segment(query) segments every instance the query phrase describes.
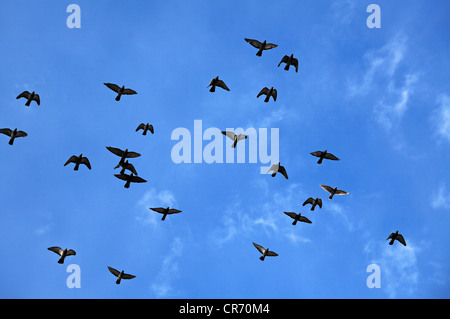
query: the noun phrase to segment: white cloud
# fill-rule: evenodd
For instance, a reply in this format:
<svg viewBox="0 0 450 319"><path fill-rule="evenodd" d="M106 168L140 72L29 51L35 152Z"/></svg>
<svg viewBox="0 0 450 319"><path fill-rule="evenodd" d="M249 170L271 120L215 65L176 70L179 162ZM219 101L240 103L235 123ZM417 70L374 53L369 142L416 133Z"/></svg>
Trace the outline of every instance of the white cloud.
<svg viewBox="0 0 450 319"><path fill-rule="evenodd" d="M417 253L420 249L408 238L405 238L408 246L403 246L396 241L394 245L390 245L385 241L378 242L370 241L364 248L364 252L369 256L369 264L376 264L380 266L381 272L381 289L387 294L389 298L402 298L413 295L416 291L419 280L419 269L417 265Z"/></svg>
<svg viewBox="0 0 450 319"><path fill-rule="evenodd" d="M168 296L176 294L176 292L173 287L173 282L179 274L179 267L177 259L181 257L183 251L184 245L180 238L176 237L172 243L171 248L168 254L164 257L161 265L161 269L156 278L154 282L151 286L151 288L157 298L167 298Z"/></svg>
<svg viewBox="0 0 450 319"><path fill-rule="evenodd" d="M432 118L435 125L435 133L441 138L446 139L450 144L450 98L447 94L442 94L437 98L437 102L439 106L433 113Z"/></svg>
<svg viewBox="0 0 450 319"><path fill-rule="evenodd" d="M434 209L443 208L450 208L450 194L447 190L445 184L440 184L439 188L432 198L432 200L431 204Z"/></svg>

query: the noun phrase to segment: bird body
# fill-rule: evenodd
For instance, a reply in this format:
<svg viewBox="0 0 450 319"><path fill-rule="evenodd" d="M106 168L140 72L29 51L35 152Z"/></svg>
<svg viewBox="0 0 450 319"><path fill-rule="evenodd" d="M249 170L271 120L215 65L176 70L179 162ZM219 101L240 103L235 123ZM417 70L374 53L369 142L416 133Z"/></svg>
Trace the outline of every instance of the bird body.
<svg viewBox="0 0 450 319"><path fill-rule="evenodd" d="M136 132L142 129L143 131L142 135L146 135L148 130L149 132L150 130L151 134L154 134L154 130L153 125L152 125L148 123L144 124L145 123L142 123L136 128Z"/></svg>
<svg viewBox="0 0 450 319"><path fill-rule="evenodd" d="M26 132L22 131L18 131L17 127L13 130L12 130L8 128L2 128L4 129L0 129L0 133L2 133L10 137L10 139L8 143L9 145L13 145L15 138L20 137L26 137L28 134Z"/></svg>
<svg viewBox="0 0 450 319"><path fill-rule="evenodd" d="M274 48L276 48L278 45L271 43L267 43L267 41L265 39L262 43L259 41L258 40L245 38L244 40L249 43L254 47L260 50L255 54L258 56L262 56L263 49L264 50L268 50Z"/></svg>
<svg viewBox="0 0 450 319"><path fill-rule="evenodd" d="M211 92L215 92L215 90L216 86L228 91L230 91L230 90L224 82L224 81L219 79L219 76L217 76L211 80L208 86L208 87L212 86L211 87L209 91Z"/></svg>
<svg viewBox="0 0 450 319"><path fill-rule="evenodd" d="M319 157L319 159L317 163L320 164L322 163L323 159L336 160L336 161L340 160L340 159L336 157L336 156L332 154L327 152L327 150L323 151L318 151L310 153L310 154L314 156Z"/></svg>
<svg viewBox="0 0 450 319"><path fill-rule="evenodd" d="M115 99L116 101L120 101L121 96L124 95L130 95L137 94L137 92L131 89L127 88L126 89L124 85L121 87L118 86L118 85L111 83L104 83L104 85L105 85L112 90L117 93L117 95Z"/></svg>
<svg viewBox="0 0 450 319"><path fill-rule="evenodd" d="M121 280L123 279L127 280L128 279L132 279L136 277L136 276L129 274L125 273L124 270L120 271L120 272L116 269L113 268L109 266L107 266L108 270L115 276L117 277L116 284L120 284Z"/></svg>
<svg viewBox="0 0 450 319"><path fill-rule="evenodd" d="M292 225L296 225L298 221L299 222L312 223L307 217L301 215L301 213L297 214L294 212L284 212L284 214L285 214L293 219L294 219Z"/></svg>
<svg viewBox="0 0 450 319"><path fill-rule="evenodd" d="M67 256L76 255L76 253L74 250L65 248L64 250L61 248L57 246L52 246L54 247L49 247L48 250L52 251L59 255L60 257L60 259L58 261L59 264L63 264L65 259Z"/></svg>
<svg viewBox="0 0 450 319"><path fill-rule="evenodd" d="M266 87L264 87L259 93L257 96L257 98L265 93L266 97L264 101L264 102L268 103L271 96L275 102L277 98L277 90L272 87L270 89Z"/></svg>
<svg viewBox="0 0 450 319"><path fill-rule="evenodd" d="M278 254L274 252L269 250L269 248L264 248L260 245L253 242L253 244L262 255L258 258L262 261L264 261L265 257L268 256L278 256Z"/></svg>
<svg viewBox="0 0 450 319"><path fill-rule="evenodd" d="M298 59L293 57L293 54L292 54L289 56L285 55L280 62L279 61L278 68L281 64L282 63L286 63L284 70L289 70L289 69L291 65L295 66L295 69L297 73L298 71Z"/></svg>
<svg viewBox="0 0 450 319"><path fill-rule="evenodd" d="M237 142L241 140L249 138L247 137L249 136L242 134L235 134L234 132L228 131L221 131L223 135L224 135L228 137L232 140L233 140L232 148L235 148L237 144Z"/></svg>
<svg viewBox="0 0 450 319"><path fill-rule="evenodd" d="M74 169L76 172L79 168L79 165L82 164L86 165L89 168L87 169L91 169L91 166L89 161L87 157L83 157L83 153L78 156L73 155L66 161L67 162L63 165L66 166L70 163L75 163Z"/></svg>
<svg viewBox="0 0 450 319"><path fill-rule="evenodd" d="M28 91L24 91L16 97L16 99L25 98L27 99L27 102L25 104L26 106L30 106L30 105L33 100L38 104L36 105L40 105L40 99L39 95L34 92L36 91L32 91L31 93Z"/></svg>
<svg viewBox="0 0 450 319"><path fill-rule="evenodd" d="M273 164L270 168L267 173L270 173L268 172L272 171L274 172L270 175L273 177L275 177L277 173L279 173L283 175L287 180L288 178L288 176L285 167L280 165L280 162L276 163L278 164Z"/></svg>
<svg viewBox="0 0 450 319"><path fill-rule="evenodd" d="M164 221L167 215L172 214L174 214L182 212L181 210L170 208L169 207L165 208L161 207L156 207L158 208L149 208L152 210L161 214L163 214L163 216L161 220Z"/></svg>
<svg viewBox="0 0 450 319"><path fill-rule="evenodd" d="M329 186L320 184L321 187L325 190L330 193L329 200L331 200L332 199L334 195L345 195L350 194L347 192L342 190L338 190L337 187L333 188Z"/></svg>
<svg viewBox="0 0 450 319"><path fill-rule="evenodd" d="M393 245L393 244L395 240L399 241L402 245L407 246L406 242L404 238L401 234L398 233L398 229L395 233L391 233L387 239L391 239L389 243L389 245Z"/></svg>
<svg viewBox="0 0 450 319"><path fill-rule="evenodd" d="M322 200L319 198L315 198L309 197L303 204L304 207L306 204L310 204L312 205L310 210L313 212L317 204L321 209L322 207Z"/></svg>

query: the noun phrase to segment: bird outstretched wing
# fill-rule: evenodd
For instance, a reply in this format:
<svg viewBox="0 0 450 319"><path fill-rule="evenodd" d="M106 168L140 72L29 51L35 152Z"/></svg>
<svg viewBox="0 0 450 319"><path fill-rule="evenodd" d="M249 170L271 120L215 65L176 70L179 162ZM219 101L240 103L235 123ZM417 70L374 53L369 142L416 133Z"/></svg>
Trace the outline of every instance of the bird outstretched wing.
<svg viewBox="0 0 450 319"><path fill-rule="evenodd" d="M285 55L281 60L278 65L278 67L282 64L280 63L285 63L289 61L289 56Z"/></svg>
<svg viewBox="0 0 450 319"><path fill-rule="evenodd" d="M297 215L295 212L284 212L284 214L285 214L293 219L295 219Z"/></svg>
<svg viewBox="0 0 450 319"><path fill-rule="evenodd" d="M61 248L57 246L52 246L54 247L50 247L47 249L61 256L63 251L63 249L61 249Z"/></svg>
<svg viewBox="0 0 450 319"><path fill-rule="evenodd" d="M399 242L405 246L407 246L406 242L404 238L401 234L398 234L396 238Z"/></svg>
<svg viewBox="0 0 450 319"><path fill-rule="evenodd" d="M15 98L17 99L21 98L25 98L28 99L31 93L29 91L25 91L21 93Z"/></svg>
<svg viewBox="0 0 450 319"><path fill-rule="evenodd" d="M346 195L350 193L343 190L337 190L335 194L336 195Z"/></svg>
<svg viewBox="0 0 450 319"><path fill-rule="evenodd" d="M107 146L106 148L111 152L116 155L121 157L124 153L124 151L118 148L114 148L114 147Z"/></svg>
<svg viewBox="0 0 450 319"><path fill-rule="evenodd" d="M266 45L264 47L265 50L269 50L270 49L275 48L279 45L271 43L266 43Z"/></svg>
<svg viewBox="0 0 450 319"><path fill-rule="evenodd" d="M265 250L262 246L253 242L253 244L257 249L259 252L263 254Z"/></svg>
<svg viewBox="0 0 450 319"><path fill-rule="evenodd" d="M264 94L265 95L267 95L269 91L270 90L266 87L262 88L264 89L260 89L262 90L258 93L257 98Z"/></svg>
<svg viewBox="0 0 450 319"><path fill-rule="evenodd" d="M36 101L37 105L40 105L40 98L38 94L35 94L33 98L34 101Z"/></svg>
<svg viewBox="0 0 450 319"><path fill-rule="evenodd" d="M278 254L272 251L268 251L266 256L278 256Z"/></svg>
<svg viewBox="0 0 450 319"><path fill-rule="evenodd" d="M323 152L321 151L316 151L311 153L310 154L314 156L319 157L321 156Z"/></svg>
<svg viewBox="0 0 450 319"><path fill-rule="evenodd" d="M303 204L304 207L306 204L312 204L313 206L314 202L314 199L311 197L309 197Z"/></svg>
<svg viewBox="0 0 450 319"><path fill-rule="evenodd" d="M254 47L259 49L260 48L262 43L259 41L258 40L245 38L244 40L250 44Z"/></svg>
<svg viewBox="0 0 450 319"><path fill-rule="evenodd" d="M141 124L140 123L136 129L136 132L140 130L140 129L144 130L145 129L145 125L146 124L142 123Z"/></svg>
<svg viewBox="0 0 450 319"><path fill-rule="evenodd" d="M321 198L318 198L317 200L317 204L321 209L322 207L322 202Z"/></svg>
<svg viewBox="0 0 450 319"><path fill-rule="evenodd" d="M143 183L147 182L146 180L138 176L134 176L134 175L130 177L130 181L136 183Z"/></svg>
<svg viewBox="0 0 450 319"><path fill-rule="evenodd" d="M67 162L63 165L66 166L70 163L76 163L76 162L78 158L77 156L73 155L66 161Z"/></svg>
<svg viewBox="0 0 450 319"><path fill-rule="evenodd" d="M272 91L272 96L274 100L275 102L277 98L277 91L278 90L274 89Z"/></svg>
<svg viewBox="0 0 450 319"><path fill-rule="evenodd" d="M154 129L153 125L149 125L149 129L152 134L154 134Z"/></svg>
<svg viewBox="0 0 450 319"><path fill-rule="evenodd" d="M325 190L330 193L332 192L333 188L329 186L320 184L321 187Z"/></svg>
<svg viewBox="0 0 450 319"><path fill-rule="evenodd" d="M130 151L132 152L128 152L127 154L127 158L135 158L140 156L142 155L136 152Z"/></svg>
<svg viewBox="0 0 450 319"><path fill-rule="evenodd" d="M67 252L67 256L76 255L76 252L72 249L68 249Z"/></svg>
<svg viewBox="0 0 450 319"><path fill-rule="evenodd" d="M288 179L288 176L285 168L283 168L285 167L280 165L278 171L280 173L287 179Z"/></svg>
<svg viewBox="0 0 450 319"><path fill-rule="evenodd" d="M300 216L299 221L307 223L312 223L308 218L304 216Z"/></svg>
<svg viewBox="0 0 450 319"><path fill-rule="evenodd" d="M236 135L234 132L228 131L221 131L223 135L224 134L225 135L234 141L234 139Z"/></svg>
<svg viewBox="0 0 450 319"><path fill-rule="evenodd" d="M12 136L11 135L13 131L11 129L7 128L2 128L4 129L0 129L0 133L4 134L8 136Z"/></svg>
<svg viewBox="0 0 450 319"><path fill-rule="evenodd" d="M89 168L87 169L91 169L91 165L87 157L82 157L80 163L85 165Z"/></svg>
<svg viewBox="0 0 450 319"><path fill-rule="evenodd" d="M135 275L131 275L131 274L124 273L122 276L122 279L132 279L136 277Z"/></svg>
<svg viewBox="0 0 450 319"><path fill-rule="evenodd" d="M158 207L154 208L148 208L154 211L160 213L162 213L166 210L162 207Z"/></svg>
<svg viewBox="0 0 450 319"><path fill-rule="evenodd" d="M113 175L119 179L126 181L127 181L130 176L125 174L115 174Z"/></svg>
<svg viewBox="0 0 450 319"><path fill-rule="evenodd" d="M341 160L338 158L334 155L330 153L326 153L324 157L325 159L334 160Z"/></svg>
<svg viewBox="0 0 450 319"><path fill-rule="evenodd" d="M18 131L16 135L16 137L25 137L29 135L25 132L23 131Z"/></svg>
<svg viewBox="0 0 450 319"><path fill-rule="evenodd" d="M216 86L220 87L228 91L230 91L230 90L225 83L225 82L219 79L218 79L216 83Z"/></svg>
<svg viewBox="0 0 450 319"><path fill-rule="evenodd" d="M292 58L291 64L294 66L295 66L296 70L297 73L298 71L298 59L296 58Z"/></svg>
<svg viewBox="0 0 450 319"><path fill-rule="evenodd" d="M182 212L181 210L175 209L169 209L168 214L174 214Z"/></svg>
<svg viewBox="0 0 450 319"><path fill-rule="evenodd" d="M120 273L119 271L109 266L107 266L108 270L115 276L118 277Z"/></svg>
<svg viewBox="0 0 450 319"><path fill-rule="evenodd" d="M104 83L104 85L105 85L112 90L116 92L118 92L120 88L118 85L111 83Z"/></svg>
<svg viewBox="0 0 450 319"><path fill-rule="evenodd" d="M137 92L131 89L127 88L126 87L123 91L123 94L128 95L132 95L137 94Z"/></svg>

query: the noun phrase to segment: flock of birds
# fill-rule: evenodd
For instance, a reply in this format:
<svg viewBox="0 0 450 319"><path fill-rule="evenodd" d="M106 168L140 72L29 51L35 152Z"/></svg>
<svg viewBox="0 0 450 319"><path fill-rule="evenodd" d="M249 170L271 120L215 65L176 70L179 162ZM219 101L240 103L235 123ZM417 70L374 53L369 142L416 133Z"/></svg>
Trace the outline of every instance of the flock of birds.
<svg viewBox="0 0 450 319"><path fill-rule="evenodd" d="M110 146L106 146L107 150L120 158L118 163L113 169L121 168L120 174L113 174L119 179L125 181L124 188L129 188L132 183L144 183L148 181L139 176L134 166L128 159L140 157L141 154L127 149L123 150ZM257 40L245 38L245 41L258 49L256 55L260 57L263 51L272 49L279 46L265 41L261 42ZM138 93L130 88L121 87L112 83L104 83L108 88L117 93L115 100L119 102L123 95L133 95ZM80 154L79 156L73 155L65 162L64 167L73 162L75 171L77 171L81 163L91 170L91 165L88 158ZM59 255L58 263L63 264L66 257L77 255L73 249L63 249L57 246L54 246L47 249ZM8 144L13 145L15 139L19 137L27 137L27 133L18 129L2 128L0 133L7 135L10 139ZM33 101L40 106L40 97L35 91L31 92L25 91L18 95L16 99L26 98L25 106L30 106ZM324 159L336 161L341 160L326 150L312 152L311 155L319 158L316 164L322 164ZM292 55L284 55L278 65L285 63L284 70L288 71L291 65L295 67L295 71L298 72L298 59ZM161 219L163 222L168 215L180 213L181 210L168 207L152 207L149 209L163 215ZM117 278L116 284L120 284L122 279L134 279L136 276L115 269L107 265L108 270ZM222 79L217 76L210 81L208 87L210 92L214 92L217 86L227 91L231 91ZM257 94L257 99L262 95L266 95L264 102L268 102L271 96L275 102L277 98L277 89L265 87ZM222 134L234 141L230 147L235 148L238 142L248 138L243 134L236 134L230 131L222 131ZM330 200L336 195L345 195L350 194L346 191L333 187L320 184L321 187L330 194L328 198ZM301 215L301 213L289 212L283 212L288 216L293 219L292 225L296 225L298 222L309 223L313 223L306 217ZM286 168L279 163L272 165L267 173L272 172L271 176L274 177L279 173L288 179ZM266 256L278 256L278 254L258 244L253 242L256 249L261 253L260 260L263 262ZM311 205L310 211L314 211L317 205L322 209L322 199L310 197L304 201L303 206ZM149 132L154 135L154 128L152 124L146 123L140 123L135 131L143 130L142 135L146 135ZM390 240L389 245L393 245L395 239L406 247L406 242L402 235L397 232L391 233L387 239ZM126 175L126 171L131 172Z"/></svg>

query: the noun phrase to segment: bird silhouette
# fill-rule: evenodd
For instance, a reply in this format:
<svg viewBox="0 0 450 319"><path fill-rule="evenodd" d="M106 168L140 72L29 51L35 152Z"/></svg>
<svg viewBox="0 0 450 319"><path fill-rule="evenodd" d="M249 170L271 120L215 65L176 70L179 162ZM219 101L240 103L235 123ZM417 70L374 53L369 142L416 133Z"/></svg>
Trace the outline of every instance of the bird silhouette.
<svg viewBox="0 0 450 319"><path fill-rule="evenodd" d="M116 284L120 284L121 280L124 279L126 280L135 278L136 276L129 274L125 273L124 270L120 271L120 272L117 270L109 266L107 266L108 270L115 276L117 277Z"/></svg>
<svg viewBox="0 0 450 319"><path fill-rule="evenodd" d="M115 168L115 169L123 165L125 161L126 158L135 158L140 156L142 155L136 152L128 151L128 149L122 150L121 149L108 146L106 148L111 152L116 155L121 157L119 163Z"/></svg>
<svg viewBox="0 0 450 319"><path fill-rule="evenodd" d="M266 95L264 102L268 103L271 96L275 102L277 98L277 90L272 87L270 89L266 87L264 87L259 93L257 96L258 99L262 94Z"/></svg>
<svg viewBox="0 0 450 319"><path fill-rule="evenodd" d="M146 180L138 176L135 176L132 172L130 175L124 174L115 174L113 175L119 179L126 181L125 185L124 186L125 188L129 188L131 183L143 183L147 182Z"/></svg>
<svg viewBox="0 0 450 319"><path fill-rule="evenodd" d="M122 171L121 169L120 174L124 174L125 172L125 170L129 170L131 172L135 175L139 175L138 174L134 166L127 160L119 166L123 167L122 168Z"/></svg>
<svg viewBox="0 0 450 319"><path fill-rule="evenodd" d="M271 43L267 43L267 41L265 40L261 43L260 41L252 39L245 38L244 40L249 43L254 47L260 50L255 54L258 56L262 56L263 49L264 50L268 50L274 48L276 48L278 45Z"/></svg>
<svg viewBox="0 0 450 319"><path fill-rule="evenodd" d="M292 225L296 225L298 221L308 223L312 223L309 219L304 216L301 215L301 213L297 214L294 212L284 212L284 214L285 214L293 219L294 219Z"/></svg>
<svg viewBox="0 0 450 319"><path fill-rule="evenodd" d="M248 137L247 135L241 134L236 135L234 132L228 131L221 131L223 135L224 135L228 137L232 140L233 140L233 143L231 147L234 148L236 147L238 141L245 139L249 138Z"/></svg>
<svg viewBox="0 0 450 319"><path fill-rule="evenodd" d="M338 190L337 187L333 188L329 186L320 184L321 187L325 190L330 193L329 199L331 200L332 199L334 195L345 195L350 194L347 192L342 190Z"/></svg>
<svg viewBox="0 0 450 319"><path fill-rule="evenodd" d="M394 241L396 240L398 241L405 246L407 246L406 242L404 238L401 234L398 233L398 229L395 233L391 233L387 239L391 239L389 243L389 245L393 245Z"/></svg>
<svg viewBox="0 0 450 319"><path fill-rule="evenodd" d="M118 85L111 83L104 83L104 85L105 85L112 90L117 93L117 95L115 99L116 101L120 101L121 96L124 95L130 95L137 94L137 92L131 89L127 88L126 89L124 85L121 87L118 86Z"/></svg>
<svg viewBox="0 0 450 319"><path fill-rule="evenodd" d="M76 255L76 253L74 250L65 248L64 250L61 248L57 246L52 246L54 247L50 247L47 249L59 255L60 257L60 259L58 261L59 264L63 264L66 257L69 256Z"/></svg>
<svg viewBox="0 0 450 319"><path fill-rule="evenodd" d="M18 131L16 127L14 130L12 130L8 128L2 128L1 130L0 128L0 133L2 133L10 137L9 143L7 144L12 145L13 145L15 138L20 137L26 137L28 134L26 132L22 131Z"/></svg>
<svg viewBox="0 0 450 319"><path fill-rule="evenodd" d="M340 160L340 159L336 157L336 156L332 154L327 152L327 150L323 151L318 151L310 153L310 154L314 156L319 157L319 159L317 163L320 164L322 163L323 159L336 160L336 161Z"/></svg>
<svg viewBox="0 0 450 319"><path fill-rule="evenodd" d="M148 130L149 132L150 130L151 134L154 134L154 129L153 125L152 125L148 123L144 124L145 123L141 123L136 129L136 132L138 132L141 128L143 131L142 135L146 135Z"/></svg>
<svg viewBox="0 0 450 319"><path fill-rule="evenodd" d="M25 104L26 106L30 106L30 105L33 100L38 104L36 105L40 105L40 99L39 95L34 92L36 91L32 91L31 93L28 91L24 91L15 98L18 99L23 98L27 99L27 102Z"/></svg>
<svg viewBox="0 0 450 319"><path fill-rule="evenodd" d="M211 80L208 86L208 87L212 86L211 87L209 91L211 92L215 92L215 90L216 86L228 91L230 91L230 90L224 82L225 81L220 80L219 77L220 76L217 76Z"/></svg>
<svg viewBox="0 0 450 319"><path fill-rule="evenodd" d="M286 63L284 70L289 70L290 66L291 65L295 66L295 69L297 73L298 71L298 59L293 57L293 54L292 54L289 56L285 55L281 60L278 65L278 68L281 64L282 63Z"/></svg>
<svg viewBox="0 0 450 319"><path fill-rule="evenodd" d="M262 256L258 258L262 261L264 261L265 257L268 256L278 256L278 254L274 252L269 250L269 248L264 248L260 245L253 242L253 244L262 255Z"/></svg>
<svg viewBox="0 0 450 319"><path fill-rule="evenodd" d="M306 204L310 204L312 205L310 210L313 212L317 204L321 209L322 207L322 200L319 198L313 199L315 198L309 197L303 204L304 207Z"/></svg>
<svg viewBox="0 0 450 319"><path fill-rule="evenodd" d="M278 173L282 174L287 180L288 178L288 176L285 167L280 165L280 162L276 163L278 164L273 164L270 168L267 173L270 173L268 172L272 171L274 172L270 175L273 177L275 177L277 172Z"/></svg>
<svg viewBox="0 0 450 319"><path fill-rule="evenodd" d="M63 165L66 166L70 163L75 163L74 169L76 172L79 168L79 165L82 164L86 165L89 168L87 169L91 169L91 165L87 157L83 157L83 153L78 156L73 155L66 161L67 162Z"/></svg>
<svg viewBox="0 0 450 319"><path fill-rule="evenodd" d="M163 214L163 216L161 220L164 221L167 215L174 214L182 212L180 210L167 207L168 208L158 207L156 208L149 208L152 210L161 214Z"/></svg>

